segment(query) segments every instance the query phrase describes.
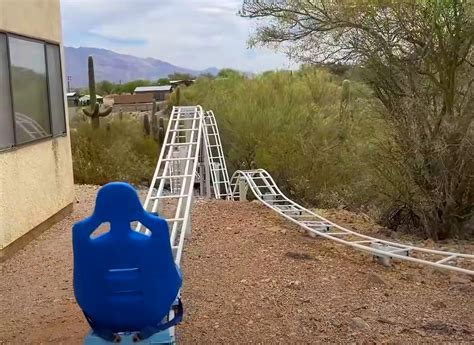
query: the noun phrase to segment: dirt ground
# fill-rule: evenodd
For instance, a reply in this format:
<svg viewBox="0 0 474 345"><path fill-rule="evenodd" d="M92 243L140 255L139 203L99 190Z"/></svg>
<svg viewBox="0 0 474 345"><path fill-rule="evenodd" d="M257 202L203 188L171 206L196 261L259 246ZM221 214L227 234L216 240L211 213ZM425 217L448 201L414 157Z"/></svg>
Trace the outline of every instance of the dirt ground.
<svg viewBox="0 0 474 345"><path fill-rule="evenodd" d="M321 239L313 239L260 204L196 200L193 212L193 234L186 247L183 261L185 321L177 327L178 341L183 344L242 344L249 343L272 344L347 343L474 343L474 284L469 277L445 273L405 263L399 263L390 268L379 266L369 256ZM10 259L0 264L0 344L80 344L89 327L75 301L72 288L71 224L90 215L97 189L93 186L76 186L77 202L73 214L54 226ZM329 211L327 217L367 232L374 227L368 220L343 212Z"/></svg>

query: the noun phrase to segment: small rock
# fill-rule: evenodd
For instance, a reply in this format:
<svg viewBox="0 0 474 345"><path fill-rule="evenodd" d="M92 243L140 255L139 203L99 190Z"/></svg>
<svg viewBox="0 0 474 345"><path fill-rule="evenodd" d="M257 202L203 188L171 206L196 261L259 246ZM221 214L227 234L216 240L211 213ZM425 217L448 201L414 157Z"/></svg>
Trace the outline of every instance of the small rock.
<svg viewBox="0 0 474 345"><path fill-rule="evenodd" d="M396 322L394 319L388 317L384 318L386 317L382 317L377 320L378 321L382 323L389 324L393 325L397 323Z"/></svg>
<svg viewBox="0 0 474 345"><path fill-rule="evenodd" d="M452 277L451 275L450 282L453 284L468 284L470 283L470 279L467 279L461 276L457 275L453 275Z"/></svg>
<svg viewBox="0 0 474 345"><path fill-rule="evenodd" d="M433 307L437 309L443 309L447 307L447 305L442 301L434 301L432 304Z"/></svg>
<svg viewBox="0 0 474 345"><path fill-rule="evenodd" d="M368 273L368 278L367 276L368 281L374 283L385 286L388 286L388 283L378 274L373 272L369 272L371 273Z"/></svg>
<svg viewBox="0 0 474 345"><path fill-rule="evenodd" d="M459 290L466 293L470 293L474 292L474 283L469 283L471 284L465 284L459 285Z"/></svg>
<svg viewBox="0 0 474 345"><path fill-rule="evenodd" d="M279 231L283 234L286 234L287 232L287 230L286 229L282 229Z"/></svg>
<svg viewBox="0 0 474 345"><path fill-rule="evenodd" d="M432 320L422 325L422 329L426 330L435 331L447 334L451 334L456 331L455 327L449 324L439 320Z"/></svg>
<svg viewBox="0 0 474 345"><path fill-rule="evenodd" d="M301 282L297 280L295 281L291 281L285 285L287 286L287 287L295 289L299 289L301 284Z"/></svg>
<svg viewBox="0 0 474 345"><path fill-rule="evenodd" d="M355 329L363 330L367 330L371 328L370 327L362 318L358 317L354 317L351 321L351 326Z"/></svg>

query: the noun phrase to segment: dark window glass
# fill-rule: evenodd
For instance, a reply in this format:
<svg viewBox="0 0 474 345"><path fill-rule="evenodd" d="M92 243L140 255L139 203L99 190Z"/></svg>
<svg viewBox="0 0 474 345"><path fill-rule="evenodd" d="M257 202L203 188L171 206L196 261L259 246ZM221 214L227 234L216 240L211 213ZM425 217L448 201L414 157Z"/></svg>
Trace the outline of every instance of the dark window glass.
<svg viewBox="0 0 474 345"><path fill-rule="evenodd" d="M46 48L48 76L49 90L49 96L51 112L52 132L53 135L61 135L66 133L64 98L60 57L60 50L58 46L47 44Z"/></svg>
<svg viewBox="0 0 474 345"><path fill-rule="evenodd" d="M0 33L0 149L4 149L14 145L13 120L11 104L10 83L8 65L8 57L6 35Z"/></svg>
<svg viewBox="0 0 474 345"><path fill-rule="evenodd" d="M49 113L48 95L45 52L45 47L43 43L13 37L9 37L9 43L13 100L15 115L17 145L27 142L51 135L51 127Z"/></svg>

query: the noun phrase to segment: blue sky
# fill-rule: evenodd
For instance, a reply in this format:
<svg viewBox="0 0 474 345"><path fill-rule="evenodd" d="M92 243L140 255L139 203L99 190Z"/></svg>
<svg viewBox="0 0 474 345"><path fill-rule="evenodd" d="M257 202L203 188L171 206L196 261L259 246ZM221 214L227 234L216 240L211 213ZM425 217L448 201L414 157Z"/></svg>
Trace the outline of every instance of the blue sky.
<svg viewBox="0 0 474 345"><path fill-rule="evenodd" d="M287 69L294 66L282 52L262 48L248 49L247 41L254 28L255 23L236 15L241 5L241 0L61 0L64 44L75 47L84 46L104 48L131 55L157 58L184 67L195 69L203 69L209 67L230 67L245 71L258 72L271 69Z"/></svg>

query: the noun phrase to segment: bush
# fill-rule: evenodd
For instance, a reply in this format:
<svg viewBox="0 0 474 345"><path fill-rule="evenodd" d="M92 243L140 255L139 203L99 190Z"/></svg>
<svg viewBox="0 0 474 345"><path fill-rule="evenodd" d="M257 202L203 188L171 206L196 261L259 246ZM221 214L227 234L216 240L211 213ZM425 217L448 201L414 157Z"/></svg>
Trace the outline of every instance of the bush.
<svg viewBox="0 0 474 345"><path fill-rule="evenodd" d="M373 99L367 87L358 83L350 82L350 97L342 108L342 79L324 70L311 68L305 68L297 72L267 72L253 79L249 79L237 74L231 75L224 79L198 79L194 86L182 89L181 104L200 104L206 109L213 109L216 115L230 172L236 169L265 168L274 176L277 182L288 195L304 203L321 207L339 207L364 208L377 203L377 193L368 163L377 147L374 142L383 131L380 121L370 105ZM174 102L176 98L170 97L170 103Z"/></svg>
<svg viewBox="0 0 474 345"><path fill-rule="evenodd" d="M114 120L105 121L100 129L92 129L89 123L76 121L75 127L71 129L71 142L75 183L96 184L101 185L113 181L124 181L134 184L147 184L151 181L159 154L159 146L154 140L143 134L142 122L133 118L127 118L122 121Z"/></svg>

